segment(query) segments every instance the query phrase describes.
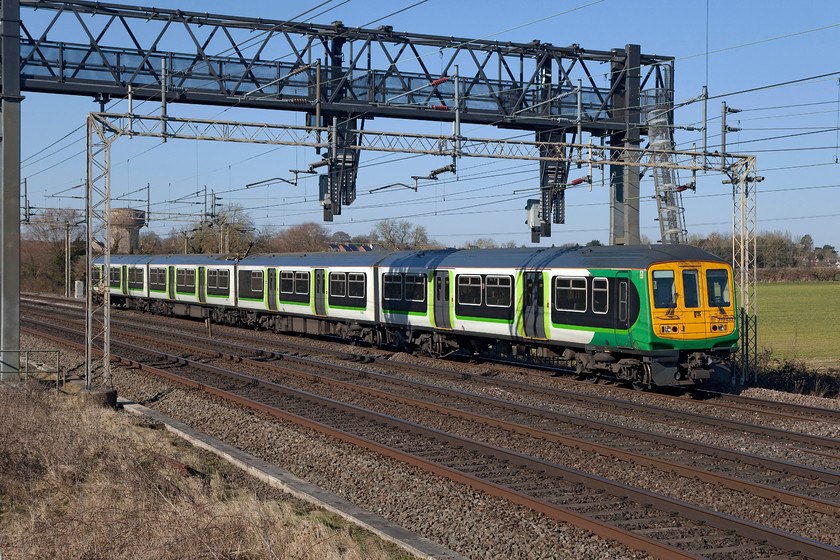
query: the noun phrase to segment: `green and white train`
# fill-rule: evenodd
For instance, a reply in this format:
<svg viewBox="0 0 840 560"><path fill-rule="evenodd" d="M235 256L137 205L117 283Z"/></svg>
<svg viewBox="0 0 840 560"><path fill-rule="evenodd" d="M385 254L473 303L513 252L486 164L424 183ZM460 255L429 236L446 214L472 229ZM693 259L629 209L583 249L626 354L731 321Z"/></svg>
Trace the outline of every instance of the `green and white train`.
<svg viewBox="0 0 840 560"><path fill-rule="evenodd" d="M408 350L419 349L437 357L460 350L476 353L491 347L510 354L560 356L576 362L579 374L610 374L639 386L691 386L709 378L713 370L726 367L729 356L737 349L738 331L731 266L716 256L691 246L649 245L576 248L534 248L252 255L240 260L224 255L111 255L109 272L103 275L101 259L94 264L94 289L107 278L112 303L153 313L211 319L218 323L301 333L338 335L345 339Z"/></svg>

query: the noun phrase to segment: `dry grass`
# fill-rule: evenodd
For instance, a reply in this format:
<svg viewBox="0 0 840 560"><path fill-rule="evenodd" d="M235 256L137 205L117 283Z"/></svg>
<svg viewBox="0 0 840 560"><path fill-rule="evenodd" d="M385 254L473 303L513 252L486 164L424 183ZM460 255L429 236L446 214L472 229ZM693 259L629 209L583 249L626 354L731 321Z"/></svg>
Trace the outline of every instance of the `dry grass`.
<svg viewBox="0 0 840 560"><path fill-rule="evenodd" d="M163 431L144 428L116 413L54 396L35 387L0 386L0 553L3 559L226 559L395 559L410 558L389 544L331 514L289 502L257 499L253 491L227 484L225 466L185 446Z"/></svg>

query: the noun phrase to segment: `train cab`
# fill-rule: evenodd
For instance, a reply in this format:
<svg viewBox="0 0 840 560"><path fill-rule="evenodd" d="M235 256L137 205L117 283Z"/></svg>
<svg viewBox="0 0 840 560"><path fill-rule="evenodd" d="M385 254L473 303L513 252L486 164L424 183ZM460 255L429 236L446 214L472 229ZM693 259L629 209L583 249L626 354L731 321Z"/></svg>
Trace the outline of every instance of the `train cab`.
<svg viewBox="0 0 840 560"><path fill-rule="evenodd" d="M656 337L673 341L683 341L688 347L694 342L703 342L703 347L709 348L709 341L720 338L728 347L735 332L736 316L731 267L724 262L680 261L653 265L648 269L651 308L652 334Z"/></svg>

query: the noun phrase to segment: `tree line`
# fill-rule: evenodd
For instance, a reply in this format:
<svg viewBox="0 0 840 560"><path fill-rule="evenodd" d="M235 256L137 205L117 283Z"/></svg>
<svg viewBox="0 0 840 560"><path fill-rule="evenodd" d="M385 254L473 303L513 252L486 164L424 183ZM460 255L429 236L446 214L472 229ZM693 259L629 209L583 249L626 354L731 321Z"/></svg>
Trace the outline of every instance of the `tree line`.
<svg viewBox="0 0 840 560"><path fill-rule="evenodd" d="M323 224L308 222L284 228L256 228L252 217L241 208L230 205L209 219L195 222L181 228L173 228L164 236L151 231L141 233L137 254L203 254L228 253L240 256L253 253L315 252L328 250L331 244L352 244L384 250L416 250L445 248L442 244L430 238L426 227L404 220L386 219L374 224L368 234L352 236L342 231L331 232ZM21 245L21 290L37 292L60 292L64 290L66 258L65 245L68 233L70 238L71 279L83 279L85 274L85 232L80 212L75 210L49 210L23 225ZM838 264L838 253L832 245L816 247L810 234L796 239L788 232L759 233L756 240L756 261L760 280L781 280L834 279ZM730 262L732 252L732 236L727 234L713 233L707 236L691 235L688 242ZM478 237L460 244L461 248L517 247L514 241L500 243L488 237ZM112 251L116 252L119 233L112 235ZM598 240L591 240L586 246L601 245Z"/></svg>

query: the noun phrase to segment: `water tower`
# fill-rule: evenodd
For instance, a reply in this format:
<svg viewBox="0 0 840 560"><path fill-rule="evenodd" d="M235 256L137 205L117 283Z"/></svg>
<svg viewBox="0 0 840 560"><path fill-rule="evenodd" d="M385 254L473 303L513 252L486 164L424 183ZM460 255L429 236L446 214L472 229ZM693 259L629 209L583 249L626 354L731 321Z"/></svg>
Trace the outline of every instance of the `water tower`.
<svg viewBox="0 0 840 560"><path fill-rule="evenodd" d="M138 252L139 247L139 229L145 225L145 219L146 215L144 211L128 208L117 208L111 210L110 218L112 246L112 252L126 254Z"/></svg>

